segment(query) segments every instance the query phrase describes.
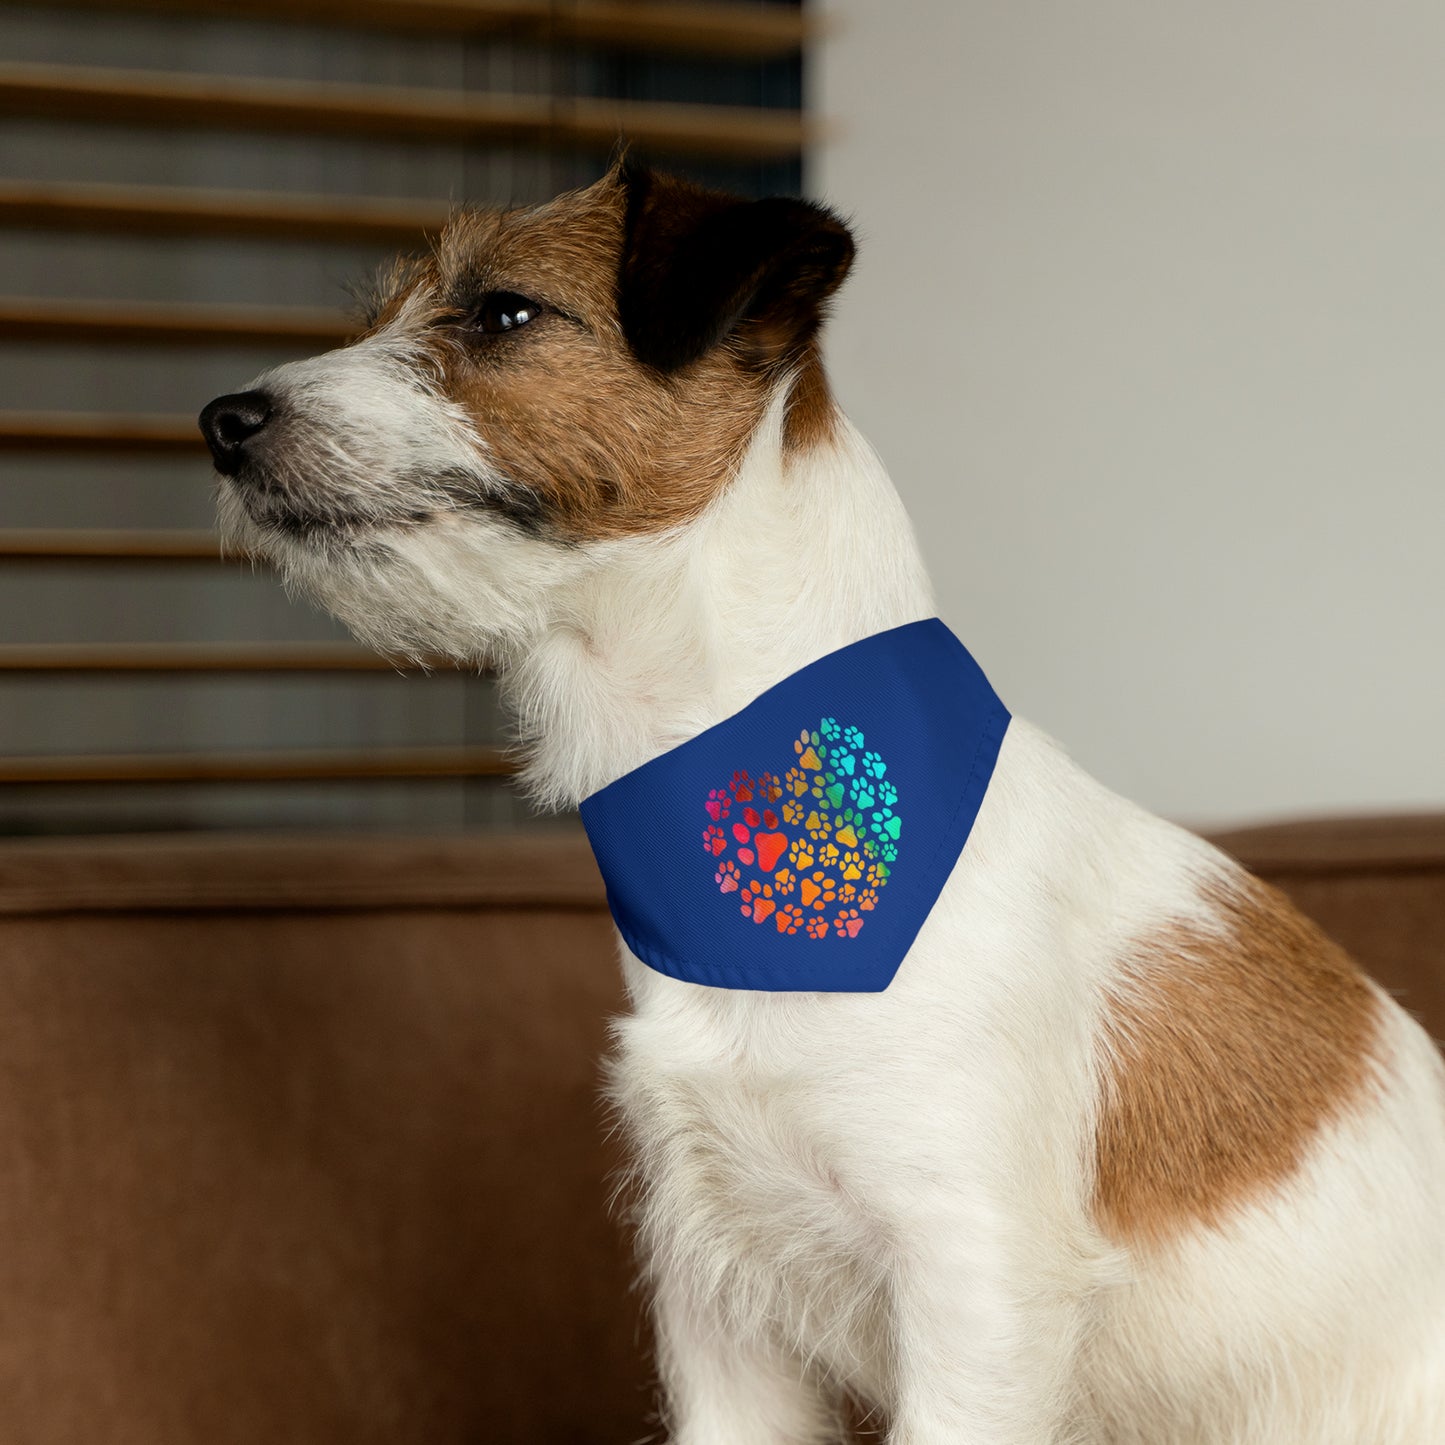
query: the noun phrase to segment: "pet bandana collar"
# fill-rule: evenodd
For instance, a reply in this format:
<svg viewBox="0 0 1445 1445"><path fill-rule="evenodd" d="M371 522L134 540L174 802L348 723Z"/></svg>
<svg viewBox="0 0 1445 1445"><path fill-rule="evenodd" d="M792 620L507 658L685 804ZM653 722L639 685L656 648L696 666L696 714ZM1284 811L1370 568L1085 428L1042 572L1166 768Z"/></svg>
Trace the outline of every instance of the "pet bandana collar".
<svg viewBox="0 0 1445 1445"><path fill-rule="evenodd" d="M626 944L645 964L676 979L716 987L777 991L882 991L891 982L961 854L989 783L1010 716L968 651L936 617L869 636L799 669L731 717L611 783L583 801L580 813L603 876L611 913Z"/></svg>

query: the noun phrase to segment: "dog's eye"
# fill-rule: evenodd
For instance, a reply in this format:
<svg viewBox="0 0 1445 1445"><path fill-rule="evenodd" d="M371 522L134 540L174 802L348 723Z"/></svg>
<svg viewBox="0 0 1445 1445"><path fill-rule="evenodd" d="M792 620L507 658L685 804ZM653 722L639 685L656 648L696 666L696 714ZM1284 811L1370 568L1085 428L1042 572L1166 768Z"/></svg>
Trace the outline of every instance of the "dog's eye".
<svg viewBox="0 0 1445 1445"><path fill-rule="evenodd" d="M486 294L473 314L473 324L485 334L498 334L516 329L535 319L543 309L540 304L518 293L499 291Z"/></svg>

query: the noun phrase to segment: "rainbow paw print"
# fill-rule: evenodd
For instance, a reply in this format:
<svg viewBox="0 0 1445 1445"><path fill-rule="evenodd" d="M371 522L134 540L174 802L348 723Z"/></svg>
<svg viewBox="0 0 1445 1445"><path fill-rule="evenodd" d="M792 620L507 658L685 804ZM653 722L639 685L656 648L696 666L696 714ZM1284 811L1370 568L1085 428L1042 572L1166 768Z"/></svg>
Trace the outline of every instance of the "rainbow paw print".
<svg viewBox="0 0 1445 1445"><path fill-rule="evenodd" d="M702 840L720 895L735 894L740 916L757 926L771 921L778 935L849 941L861 934L867 915L881 906L881 894L898 859L902 827L896 783L885 778L887 764L879 750L866 750L863 731L833 717L824 717L815 728L803 728L792 742L793 759L788 767L761 771L736 770L728 782L705 792Z"/></svg>

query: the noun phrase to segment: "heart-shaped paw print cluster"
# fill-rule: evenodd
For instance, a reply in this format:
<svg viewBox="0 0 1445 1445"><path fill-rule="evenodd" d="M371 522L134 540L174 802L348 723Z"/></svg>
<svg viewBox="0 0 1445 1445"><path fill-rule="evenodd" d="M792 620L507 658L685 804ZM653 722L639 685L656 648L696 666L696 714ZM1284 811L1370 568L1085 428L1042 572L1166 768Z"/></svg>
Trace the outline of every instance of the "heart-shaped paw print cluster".
<svg viewBox="0 0 1445 1445"><path fill-rule="evenodd" d="M787 936L857 938L875 907L897 861L901 828L898 793L880 753L867 747L863 731L824 717L816 730L804 729L792 745L793 763L780 773L735 771L731 781L709 790L702 806L708 820L701 835L721 894L736 903L743 918Z"/></svg>

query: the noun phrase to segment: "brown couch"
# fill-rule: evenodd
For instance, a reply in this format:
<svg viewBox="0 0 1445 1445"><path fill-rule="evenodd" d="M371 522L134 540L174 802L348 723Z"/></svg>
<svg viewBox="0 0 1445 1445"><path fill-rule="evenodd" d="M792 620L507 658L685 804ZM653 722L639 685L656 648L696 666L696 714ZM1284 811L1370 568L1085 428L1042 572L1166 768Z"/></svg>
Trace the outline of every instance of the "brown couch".
<svg viewBox="0 0 1445 1445"><path fill-rule="evenodd" d="M0 1439L27 1445L421 1445L625 1445L655 1430L644 1330L624 1246L605 1209L611 1156L596 1093L608 1015L622 1004L613 944L595 872L579 836L389 840L210 837L0 843ZM1220 841L1292 894L1440 1034L1445 1034L1445 817L1307 823L1235 832Z"/></svg>

